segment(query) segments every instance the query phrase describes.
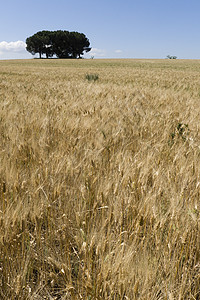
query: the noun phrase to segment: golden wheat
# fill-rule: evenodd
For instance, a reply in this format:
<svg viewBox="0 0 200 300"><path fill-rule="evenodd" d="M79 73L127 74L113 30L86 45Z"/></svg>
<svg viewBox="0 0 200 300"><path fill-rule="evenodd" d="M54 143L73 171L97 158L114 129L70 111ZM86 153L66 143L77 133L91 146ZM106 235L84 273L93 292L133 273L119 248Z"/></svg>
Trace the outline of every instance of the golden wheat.
<svg viewBox="0 0 200 300"><path fill-rule="evenodd" d="M0 61L0 252L0 299L7 299L152 299L200 299L200 233L200 133L199 129L200 109L200 61L136 60L16 60L10 61ZM95 74L97 81L87 79L86 74Z"/></svg>

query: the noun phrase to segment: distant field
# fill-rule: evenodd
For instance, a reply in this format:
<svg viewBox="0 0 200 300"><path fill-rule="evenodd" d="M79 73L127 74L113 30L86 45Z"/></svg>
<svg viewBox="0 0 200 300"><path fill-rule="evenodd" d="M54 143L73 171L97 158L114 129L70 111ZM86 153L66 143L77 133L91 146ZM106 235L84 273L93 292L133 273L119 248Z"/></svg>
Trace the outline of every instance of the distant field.
<svg viewBox="0 0 200 300"><path fill-rule="evenodd" d="M0 61L0 247L0 299L30 299L34 300L53 299L113 300L130 299L155 300L200 299L200 60L44 60L44 59Z"/></svg>

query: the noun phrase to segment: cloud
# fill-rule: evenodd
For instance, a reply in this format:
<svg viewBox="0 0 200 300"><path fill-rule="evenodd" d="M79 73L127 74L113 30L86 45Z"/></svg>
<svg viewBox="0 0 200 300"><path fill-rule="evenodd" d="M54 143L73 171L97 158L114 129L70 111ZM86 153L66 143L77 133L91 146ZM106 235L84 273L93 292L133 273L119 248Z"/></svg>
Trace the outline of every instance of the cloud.
<svg viewBox="0 0 200 300"><path fill-rule="evenodd" d="M17 53L24 52L26 49L26 43L22 41L18 41L10 42L9 42L4 41L0 42L0 53L3 54L9 52L9 53L12 52Z"/></svg>
<svg viewBox="0 0 200 300"><path fill-rule="evenodd" d="M92 48L90 52L88 53L92 56L103 57L106 55L106 51L104 49Z"/></svg>
<svg viewBox="0 0 200 300"><path fill-rule="evenodd" d="M115 50L115 53L119 53L118 54L122 53L122 50Z"/></svg>

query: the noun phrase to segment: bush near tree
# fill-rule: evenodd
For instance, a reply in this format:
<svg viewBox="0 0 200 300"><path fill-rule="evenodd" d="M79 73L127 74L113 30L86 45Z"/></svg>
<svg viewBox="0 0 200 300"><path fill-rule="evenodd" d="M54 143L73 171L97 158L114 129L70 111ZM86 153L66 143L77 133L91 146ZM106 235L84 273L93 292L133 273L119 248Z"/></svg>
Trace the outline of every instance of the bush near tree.
<svg viewBox="0 0 200 300"><path fill-rule="evenodd" d="M167 58L170 59L177 59L177 56L175 56L167 55Z"/></svg>
<svg viewBox="0 0 200 300"><path fill-rule="evenodd" d="M41 59L43 54L48 58L53 57L55 54L59 58L81 58L84 52L88 52L91 50L90 45L89 39L83 33L58 30L59 31L40 31L29 37L26 40L27 47L25 49L33 55L38 54Z"/></svg>

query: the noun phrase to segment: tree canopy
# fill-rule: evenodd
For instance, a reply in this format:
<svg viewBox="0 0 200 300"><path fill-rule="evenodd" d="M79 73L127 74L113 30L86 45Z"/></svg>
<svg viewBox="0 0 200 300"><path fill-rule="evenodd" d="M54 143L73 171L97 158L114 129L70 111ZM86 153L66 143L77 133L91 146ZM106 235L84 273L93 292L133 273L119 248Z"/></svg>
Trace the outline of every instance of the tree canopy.
<svg viewBox="0 0 200 300"><path fill-rule="evenodd" d="M25 49L33 55L39 52L39 57L41 58L43 54L46 55L46 58L53 57L55 54L59 58L81 58L84 52L88 52L91 50L90 45L89 39L83 33L58 30L59 31L40 31L30 37L26 39L27 48Z"/></svg>

